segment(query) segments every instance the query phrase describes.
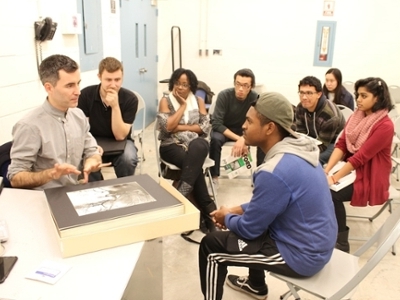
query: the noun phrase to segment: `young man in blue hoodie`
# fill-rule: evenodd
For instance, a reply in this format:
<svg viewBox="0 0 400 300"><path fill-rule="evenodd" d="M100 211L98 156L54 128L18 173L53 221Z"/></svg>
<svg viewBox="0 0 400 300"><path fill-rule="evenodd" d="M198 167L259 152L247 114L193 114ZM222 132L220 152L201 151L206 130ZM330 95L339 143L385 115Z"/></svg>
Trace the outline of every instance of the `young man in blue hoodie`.
<svg viewBox="0 0 400 300"><path fill-rule="evenodd" d="M201 287L205 299L221 300L228 266L242 266L249 268L249 276L243 277L228 274L227 281L228 286L258 299L265 299L269 293L265 281L265 270L294 277L305 277L315 275L329 261L336 243L337 227L334 210L326 177L319 161L319 148L307 138L300 138L291 128L293 120L293 112L291 104L283 95L276 93L263 93L252 107L248 110L243 128L243 136L247 145L258 146L266 153L265 162L254 171L254 190L250 202L231 208L223 207L211 213L218 227L229 230L210 233L203 238L199 250L199 264Z"/></svg>

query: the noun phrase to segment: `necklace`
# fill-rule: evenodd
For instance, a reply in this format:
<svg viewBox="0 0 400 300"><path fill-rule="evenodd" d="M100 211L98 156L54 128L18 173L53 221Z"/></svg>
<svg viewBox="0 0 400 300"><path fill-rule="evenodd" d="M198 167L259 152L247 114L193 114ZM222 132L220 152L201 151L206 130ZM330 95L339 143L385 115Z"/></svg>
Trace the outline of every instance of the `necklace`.
<svg viewBox="0 0 400 300"><path fill-rule="evenodd" d="M108 107L103 100L103 97L100 93L100 97L103 105L105 109L106 112L108 109Z"/></svg>

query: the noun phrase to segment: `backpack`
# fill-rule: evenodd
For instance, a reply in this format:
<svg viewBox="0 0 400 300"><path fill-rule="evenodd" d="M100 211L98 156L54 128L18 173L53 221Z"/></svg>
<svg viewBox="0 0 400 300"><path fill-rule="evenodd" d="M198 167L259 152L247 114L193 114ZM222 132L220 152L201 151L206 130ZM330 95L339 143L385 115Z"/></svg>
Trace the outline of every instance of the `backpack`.
<svg viewBox="0 0 400 300"><path fill-rule="evenodd" d="M212 99L215 94L211 90L211 89L207 84L202 81L198 81L198 85L197 89L199 90L203 90L205 93L206 94L205 99L204 98L206 104L210 104L212 103Z"/></svg>

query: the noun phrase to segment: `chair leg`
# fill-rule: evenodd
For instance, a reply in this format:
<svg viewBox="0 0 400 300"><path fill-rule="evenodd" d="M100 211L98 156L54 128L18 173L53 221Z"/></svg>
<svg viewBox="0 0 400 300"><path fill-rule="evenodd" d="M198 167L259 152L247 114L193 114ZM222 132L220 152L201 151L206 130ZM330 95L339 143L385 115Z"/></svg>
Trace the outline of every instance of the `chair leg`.
<svg viewBox="0 0 400 300"><path fill-rule="evenodd" d="M217 207L218 207L216 194L215 189L212 178L211 173L209 168L207 168L206 171L207 174L209 179L209 183L211 188L214 200L215 203Z"/></svg>
<svg viewBox="0 0 400 300"><path fill-rule="evenodd" d="M352 215L347 215L347 217L354 218L364 219L368 219L371 222L381 214L385 209L385 208L389 206L389 212L392 213L392 207L391 203L393 199L388 199L382 206L379 210L379 211L374 214L374 215L370 217L366 216Z"/></svg>
<svg viewBox="0 0 400 300"><path fill-rule="evenodd" d="M396 173L396 181L398 181L398 174L397 169L398 165L396 163L396 165L392 167L391 173Z"/></svg>
<svg viewBox="0 0 400 300"><path fill-rule="evenodd" d="M389 212L392 213L392 208L391 203L392 199L388 199L386 202L381 208L378 212L371 217L369 219L370 223L371 222L382 213L384 209L388 206L389 206Z"/></svg>
<svg viewBox="0 0 400 300"><path fill-rule="evenodd" d="M392 253L391 251L392 255L394 255L395 257L396 253L396 244L393 244L392 247ZM390 199L389 208L389 212L392 213L392 199Z"/></svg>
<svg viewBox="0 0 400 300"><path fill-rule="evenodd" d="M284 294L280 296L280 298L281 300L285 300L289 299L289 297L293 295L293 296L295 299L296 300L301 300L300 296L298 295L297 291L301 290L300 289L287 282L288 288L289 286L289 291L288 291Z"/></svg>
<svg viewBox="0 0 400 300"><path fill-rule="evenodd" d="M141 146L142 157L142 161L145 161L145 158L143 146L143 141L142 137L139 137L139 141Z"/></svg>
<svg viewBox="0 0 400 300"><path fill-rule="evenodd" d="M353 215L349 215L346 217L358 218L362 218L367 219L371 222L376 218L383 212L386 207L388 207L390 208L388 209L391 215L392 211L392 203L393 199L388 199L384 205L383 204L379 211L372 216L370 217L359 216ZM397 245L393 244L391 253L395 256L397 254L396 250L396 246ZM359 238L351 237L353 238L348 238L352 240L365 241L369 239L365 238Z"/></svg>

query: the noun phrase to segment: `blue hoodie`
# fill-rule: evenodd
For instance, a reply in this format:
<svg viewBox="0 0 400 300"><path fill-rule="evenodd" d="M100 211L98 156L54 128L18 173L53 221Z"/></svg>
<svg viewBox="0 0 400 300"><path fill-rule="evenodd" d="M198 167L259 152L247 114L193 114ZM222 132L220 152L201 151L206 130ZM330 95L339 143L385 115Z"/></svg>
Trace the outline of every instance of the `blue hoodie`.
<svg viewBox="0 0 400 300"><path fill-rule="evenodd" d="M317 146L307 138L296 138L287 137L273 146L267 153L263 164L254 171L254 187L252 199L247 203L242 205L243 215L228 214L225 218L225 223L228 228L242 238L253 240L269 229L271 238L275 240L279 251L289 267L298 273L305 276L311 276L321 270L331 257L337 236L337 223L332 200L326 176L319 162L319 151Z"/></svg>

